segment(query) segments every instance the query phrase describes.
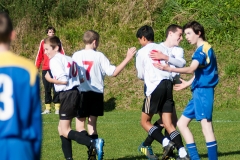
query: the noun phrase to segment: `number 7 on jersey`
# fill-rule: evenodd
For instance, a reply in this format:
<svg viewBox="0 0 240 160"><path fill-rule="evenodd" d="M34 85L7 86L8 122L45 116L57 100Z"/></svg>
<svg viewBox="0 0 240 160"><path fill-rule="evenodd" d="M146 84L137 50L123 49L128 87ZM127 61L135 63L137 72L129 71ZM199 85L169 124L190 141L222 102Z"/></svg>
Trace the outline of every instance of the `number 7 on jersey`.
<svg viewBox="0 0 240 160"><path fill-rule="evenodd" d="M92 67L93 63L93 61L83 61L83 65L86 65L87 66L86 71L86 79L89 80L90 80L90 71ZM84 68L85 68L85 67L84 66Z"/></svg>

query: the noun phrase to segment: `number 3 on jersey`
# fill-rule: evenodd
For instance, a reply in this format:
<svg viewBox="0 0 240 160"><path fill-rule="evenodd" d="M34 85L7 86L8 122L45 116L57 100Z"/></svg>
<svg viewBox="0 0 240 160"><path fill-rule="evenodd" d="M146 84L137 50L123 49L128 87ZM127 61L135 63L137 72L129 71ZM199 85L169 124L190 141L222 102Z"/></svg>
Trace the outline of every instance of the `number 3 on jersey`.
<svg viewBox="0 0 240 160"><path fill-rule="evenodd" d="M12 80L9 76L4 74L0 74L0 120L3 121L7 120L11 118L14 112L13 99L12 100L13 89L13 85Z"/></svg>
<svg viewBox="0 0 240 160"><path fill-rule="evenodd" d="M86 79L89 80L90 80L90 71L92 67L93 63L93 61L83 61L83 65L86 65L87 66L86 71Z"/></svg>

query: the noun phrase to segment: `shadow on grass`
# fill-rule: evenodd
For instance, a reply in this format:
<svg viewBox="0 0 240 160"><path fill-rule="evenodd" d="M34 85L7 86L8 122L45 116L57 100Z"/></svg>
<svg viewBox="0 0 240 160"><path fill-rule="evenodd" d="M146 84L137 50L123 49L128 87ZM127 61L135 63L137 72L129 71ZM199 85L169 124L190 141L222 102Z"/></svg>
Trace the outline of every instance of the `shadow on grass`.
<svg viewBox="0 0 240 160"><path fill-rule="evenodd" d="M142 155L138 155L140 156L126 156L121 158L113 159L116 160L146 160L146 156ZM159 158L161 158L160 155L156 154Z"/></svg>
<svg viewBox="0 0 240 160"><path fill-rule="evenodd" d="M111 97L113 98L108 99L108 101L104 102L104 110L105 112L109 112L115 109L116 105L116 101L115 103L116 99L117 98Z"/></svg>
<svg viewBox="0 0 240 160"><path fill-rule="evenodd" d="M239 155L240 155L240 151L234 151L230 152L218 152L218 157L226 156L231 155L236 155L234 154ZM205 158L209 157L208 156L207 154L200 154L200 157Z"/></svg>

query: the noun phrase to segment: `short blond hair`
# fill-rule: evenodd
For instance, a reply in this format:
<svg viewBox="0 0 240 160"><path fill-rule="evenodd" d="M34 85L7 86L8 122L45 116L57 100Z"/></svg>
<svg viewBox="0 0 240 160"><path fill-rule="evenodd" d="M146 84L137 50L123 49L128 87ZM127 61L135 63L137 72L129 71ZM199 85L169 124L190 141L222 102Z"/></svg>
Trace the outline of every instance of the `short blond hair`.
<svg viewBox="0 0 240 160"><path fill-rule="evenodd" d="M89 30L85 32L83 36L83 40L84 44L91 44L95 39L98 43L99 40L99 36L100 37L98 33L96 31L92 30Z"/></svg>

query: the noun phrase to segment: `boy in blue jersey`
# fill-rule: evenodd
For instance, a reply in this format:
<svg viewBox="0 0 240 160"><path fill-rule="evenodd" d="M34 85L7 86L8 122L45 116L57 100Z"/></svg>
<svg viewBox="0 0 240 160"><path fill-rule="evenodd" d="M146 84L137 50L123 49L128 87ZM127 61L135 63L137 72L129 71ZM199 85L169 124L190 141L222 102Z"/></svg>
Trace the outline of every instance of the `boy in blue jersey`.
<svg viewBox="0 0 240 160"><path fill-rule="evenodd" d="M52 36L44 39L44 47L45 53L49 57L50 61L50 68L53 78L52 78L48 72L45 76L46 80L54 84L55 90L59 92L60 104L59 116L60 120L59 123L58 130L62 143L62 148L64 155L67 160L72 160L72 149L71 140L73 140L80 144L86 145L89 149L88 154L89 158L87 159L95 160L96 151L98 155L98 160L101 160L103 157L103 146L104 140L99 138L94 140L88 136L87 131L78 132L71 129L71 125L72 119L76 117L76 127L81 123L79 119L79 114L78 116L80 101L80 93L78 89L77 89L80 84L79 76L79 72L77 64L71 58L60 53L61 43L58 37Z"/></svg>
<svg viewBox="0 0 240 160"><path fill-rule="evenodd" d="M196 120L201 122L202 129L208 151L208 156L209 160L218 160L217 151L217 143L214 135L212 123L212 117L214 97L214 89L218 82L219 81L218 76L217 61L213 50L210 44L205 41L205 35L203 26L195 21L193 21L186 24L183 28L188 42L197 46L197 48L192 57L192 61L189 67L179 68L170 68L168 65L154 64L159 69L168 71L172 72L176 72L188 74L195 74L191 80L187 81L182 80L182 83L175 86L174 89L176 90L180 90L192 85L191 88L193 96L189 102L182 115L177 123L177 125L186 142L187 147L190 155L191 160L200 160L196 145L192 134L188 126L192 119L196 118Z"/></svg>
<svg viewBox="0 0 240 160"><path fill-rule="evenodd" d="M14 54L9 50L11 41L14 39L15 34L13 30L13 26L10 18L7 13L1 12L0 15L0 149L1 147L0 156L0 160L14 160L18 159L31 160L40 160L41 147L42 137L42 128L41 107L40 92L38 72L37 68L35 67L33 63L25 58L18 56Z"/></svg>

